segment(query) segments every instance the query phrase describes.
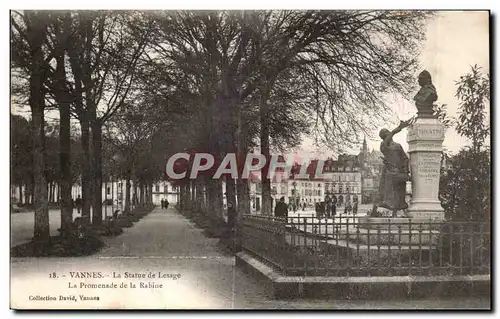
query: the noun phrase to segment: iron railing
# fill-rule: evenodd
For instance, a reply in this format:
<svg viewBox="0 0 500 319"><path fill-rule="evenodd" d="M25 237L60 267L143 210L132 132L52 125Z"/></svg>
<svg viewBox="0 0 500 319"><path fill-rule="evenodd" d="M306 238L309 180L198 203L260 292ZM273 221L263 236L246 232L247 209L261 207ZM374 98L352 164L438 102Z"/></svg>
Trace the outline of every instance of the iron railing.
<svg viewBox="0 0 500 319"><path fill-rule="evenodd" d="M287 275L308 276L356 276L459 275L490 274L490 224L475 222L415 222L410 219L381 219L385 222L372 222L375 220L354 216L343 216L326 219L318 219L314 217L289 217L287 220L268 216L244 215L241 224L242 246L244 250Z"/></svg>

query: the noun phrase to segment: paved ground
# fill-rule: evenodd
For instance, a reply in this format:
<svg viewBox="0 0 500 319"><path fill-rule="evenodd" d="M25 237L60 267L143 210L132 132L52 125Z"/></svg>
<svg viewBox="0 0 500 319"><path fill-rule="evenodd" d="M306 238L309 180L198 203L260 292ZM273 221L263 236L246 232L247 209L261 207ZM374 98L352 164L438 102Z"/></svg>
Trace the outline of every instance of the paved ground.
<svg viewBox="0 0 500 319"><path fill-rule="evenodd" d="M33 235L34 219L34 212L32 211L13 213L10 215L11 219L11 239L10 248L20 244L28 242L32 239ZM60 214L60 209L51 209L49 212L49 224L51 236L59 235L57 229L60 228L60 223L61 219ZM112 207L110 206L103 205L103 219L112 214ZM81 214L78 214L76 208L73 213L73 218L81 217ZM114 206L115 210L118 206Z"/></svg>
<svg viewBox="0 0 500 319"><path fill-rule="evenodd" d="M106 240L107 246L98 254L90 257L72 258L12 258L11 280L13 307L49 308L49 303L42 301L29 301L29 295L46 295L56 291L75 294L96 295L100 297L100 301L88 301L82 302L64 301L52 302L56 307L79 308L83 307L112 308L161 308L165 309L194 308L253 308L286 309L324 308L357 309L375 308L393 309L410 308L489 308L489 300L480 298L445 300L373 301L331 300L303 300L281 301L273 300L268 293L265 285L235 266L233 257L222 252L217 245L218 239L206 239L200 230L196 228L173 209L163 210L158 208L119 236ZM141 288L105 289L67 288L71 283L79 285L82 279L70 279L72 271L99 271L104 275L104 279L84 279L85 284L111 282L135 283L138 287L140 281L146 283L163 284L162 288ZM161 279L124 279L125 272L136 273L170 274L171 278ZM51 272L56 272L57 279L48 278ZM113 278L113 273L122 275L122 278ZM175 279L171 277L181 276Z"/></svg>

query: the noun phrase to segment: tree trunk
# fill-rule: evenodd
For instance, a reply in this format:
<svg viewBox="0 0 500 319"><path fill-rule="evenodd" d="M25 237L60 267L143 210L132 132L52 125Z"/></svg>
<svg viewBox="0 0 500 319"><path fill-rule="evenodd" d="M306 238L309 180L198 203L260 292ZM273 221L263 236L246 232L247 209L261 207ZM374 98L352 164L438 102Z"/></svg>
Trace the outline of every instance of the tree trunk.
<svg viewBox="0 0 500 319"><path fill-rule="evenodd" d="M40 12L27 12L26 14L31 26L28 30L28 38L31 43L30 57L31 63L30 67L29 88L30 90L29 103L32 114L33 171L34 187L34 208L35 212L34 219L34 240L39 241L46 241L50 239L49 218L47 198L46 180L44 172L44 140L45 136L44 129L44 114L45 104L43 82L44 84L44 57L41 44L45 41L46 25Z"/></svg>
<svg viewBox="0 0 500 319"><path fill-rule="evenodd" d="M48 193L48 204L53 203L53 182L49 182L47 185Z"/></svg>
<svg viewBox="0 0 500 319"><path fill-rule="evenodd" d="M127 215L130 211L131 202L131 174L129 173L128 172L125 178L126 178L126 183L125 206L124 211Z"/></svg>
<svg viewBox="0 0 500 319"><path fill-rule="evenodd" d="M196 184L195 180L191 180L190 183L191 191L191 195L190 200L191 198L190 205L192 210L194 210L196 206L195 204L196 198Z"/></svg>
<svg viewBox="0 0 500 319"><path fill-rule="evenodd" d="M52 182L52 202L54 203L58 202L56 200L56 194L57 194L56 192L57 186L56 182Z"/></svg>
<svg viewBox="0 0 500 319"><path fill-rule="evenodd" d="M236 219L237 208L236 210L237 205L236 198L236 189L235 180L231 178L227 178L226 181L226 193L228 212L228 223L233 226ZM230 215L231 210L229 210L229 203L231 202L233 206L232 213L232 215Z"/></svg>
<svg viewBox="0 0 500 319"><path fill-rule="evenodd" d="M222 217L223 205L222 182L219 178L218 180L209 179L208 184L208 200L209 210L208 214L215 219L221 219Z"/></svg>
<svg viewBox="0 0 500 319"><path fill-rule="evenodd" d="M149 204L152 205L153 205L153 183L149 184Z"/></svg>
<svg viewBox="0 0 500 319"><path fill-rule="evenodd" d="M133 196L133 208L136 208L138 204L139 198L139 184L137 178L134 178L133 183L133 187L134 191Z"/></svg>
<svg viewBox="0 0 500 319"><path fill-rule="evenodd" d="M145 202L145 191L146 187L144 182L142 180L140 183L140 206L144 206Z"/></svg>
<svg viewBox="0 0 500 319"><path fill-rule="evenodd" d="M179 192L179 208L181 213L184 213L185 207L185 186L186 185L182 184L178 186Z"/></svg>
<svg viewBox="0 0 500 319"><path fill-rule="evenodd" d="M195 187L196 187L196 208L198 212L203 212L204 210L204 205L203 188L203 184L202 180L197 179Z"/></svg>
<svg viewBox="0 0 500 319"><path fill-rule="evenodd" d="M33 182L31 183L30 192L30 205L34 205L35 201L35 183L34 174L33 177Z"/></svg>
<svg viewBox="0 0 500 319"><path fill-rule="evenodd" d="M30 102L32 111L33 133L33 155L34 189L34 208L35 212L34 231L34 240L39 241L48 241L50 237L48 204L47 191L47 185L44 172L44 153L43 149L44 145L44 102L42 93L42 86L39 79L32 79L41 75L36 76L37 71L33 71L34 75L31 76L30 83L31 91Z"/></svg>
<svg viewBox="0 0 500 319"><path fill-rule="evenodd" d="M92 206L93 214L92 222L93 220L93 225L98 226L102 224L102 159L102 126L99 120L93 120L92 129L93 155L93 170L92 170L94 174L93 187L94 192L93 197L93 208Z"/></svg>
<svg viewBox="0 0 500 319"><path fill-rule="evenodd" d="M261 172L262 188L262 213L265 215L272 215L271 206L271 184L268 176L270 156L269 133L268 104L267 106L267 94L263 93L260 102L260 119L261 129L260 134L261 150L261 154L265 156L266 161L266 165L262 168Z"/></svg>
<svg viewBox="0 0 500 319"><path fill-rule="evenodd" d="M191 194L190 183L192 183L188 180L185 185L185 208L186 210L190 210L191 208Z"/></svg>
<svg viewBox="0 0 500 319"><path fill-rule="evenodd" d="M239 171L240 176L241 176L248 152L248 144L247 140L248 132L248 126L240 109L238 116L238 126L237 133L238 139L237 150L239 162L239 166L242 168ZM250 214L250 198L248 180L241 177L238 177L237 183L238 209L237 224L242 214Z"/></svg>
<svg viewBox="0 0 500 319"><path fill-rule="evenodd" d="M18 186L19 190L19 201L18 199L19 204L22 204L23 202L23 192L22 188L23 186L22 184Z"/></svg>
<svg viewBox="0 0 500 319"><path fill-rule="evenodd" d="M112 201L111 210L111 214L115 213L114 212L114 203L115 199L114 194L114 178L112 175L111 180L111 203Z"/></svg>
<svg viewBox="0 0 500 319"><path fill-rule="evenodd" d="M242 215L245 214L250 214L250 198L248 180L243 180L241 179L237 181L238 206L238 214Z"/></svg>
<svg viewBox="0 0 500 319"><path fill-rule="evenodd" d="M84 115L80 121L81 129L81 144L83 152L82 165L82 217L86 223L90 222L91 191L92 183L91 165L90 146L89 123Z"/></svg>

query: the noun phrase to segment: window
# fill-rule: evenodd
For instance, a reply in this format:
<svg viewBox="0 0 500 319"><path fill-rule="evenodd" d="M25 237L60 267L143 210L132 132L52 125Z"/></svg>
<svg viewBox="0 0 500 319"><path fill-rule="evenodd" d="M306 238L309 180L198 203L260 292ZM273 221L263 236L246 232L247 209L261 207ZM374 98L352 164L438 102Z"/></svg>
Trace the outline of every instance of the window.
<svg viewBox="0 0 500 319"><path fill-rule="evenodd" d="M343 186L341 183L339 186L339 193L342 193L343 191Z"/></svg>
<svg viewBox="0 0 500 319"><path fill-rule="evenodd" d="M160 187L157 183L155 186L155 191L158 192L160 191Z"/></svg>
<svg viewBox="0 0 500 319"><path fill-rule="evenodd" d="M319 189L321 186L321 184L319 182L318 185Z"/></svg>
<svg viewBox="0 0 500 319"><path fill-rule="evenodd" d="M107 190L106 194L107 193L108 196L111 192L111 189L108 185Z"/></svg>

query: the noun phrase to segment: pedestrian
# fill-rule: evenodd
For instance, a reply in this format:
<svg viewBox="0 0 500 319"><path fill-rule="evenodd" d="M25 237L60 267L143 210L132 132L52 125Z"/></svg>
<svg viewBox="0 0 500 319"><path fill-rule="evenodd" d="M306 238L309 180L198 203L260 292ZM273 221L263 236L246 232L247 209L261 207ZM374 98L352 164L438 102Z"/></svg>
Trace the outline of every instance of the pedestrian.
<svg viewBox="0 0 500 319"><path fill-rule="evenodd" d="M302 210L305 211L306 205L305 201L302 206Z"/></svg>
<svg viewBox="0 0 500 319"><path fill-rule="evenodd" d="M287 219L288 217L288 208L285 202L285 198L282 196L279 201L279 202L276 203L274 215L275 215L275 217L283 218Z"/></svg>
<svg viewBox="0 0 500 319"><path fill-rule="evenodd" d="M344 210L345 214L346 214L350 213L352 209L352 205L351 205L350 201L347 201L345 207L345 212Z"/></svg>
<svg viewBox="0 0 500 319"><path fill-rule="evenodd" d="M164 209L165 203L164 205L164 200L162 197L161 202L161 209Z"/></svg>
<svg viewBox="0 0 500 319"><path fill-rule="evenodd" d="M169 203L167 199L164 200L165 209L168 209Z"/></svg>
<svg viewBox="0 0 500 319"><path fill-rule="evenodd" d="M332 216L335 216L336 214L337 203L337 199L335 195L333 195L332 198Z"/></svg>
<svg viewBox="0 0 500 319"><path fill-rule="evenodd" d="M80 214L82 205L82 199L80 195L79 194L76 200L75 199L75 204L77 209L77 213Z"/></svg>
<svg viewBox="0 0 500 319"><path fill-rule="evenodd" d="M353 210L353 214L356 215L358 211L358 201L354 201Z"/></svg>
<svg viewBox="0 0 500 319"><path fill-rule="evenodd" d="M331 217L332 203L331 199L329 195L327 195L325 199L326 211L326 218L330 218Z"/></svg>

